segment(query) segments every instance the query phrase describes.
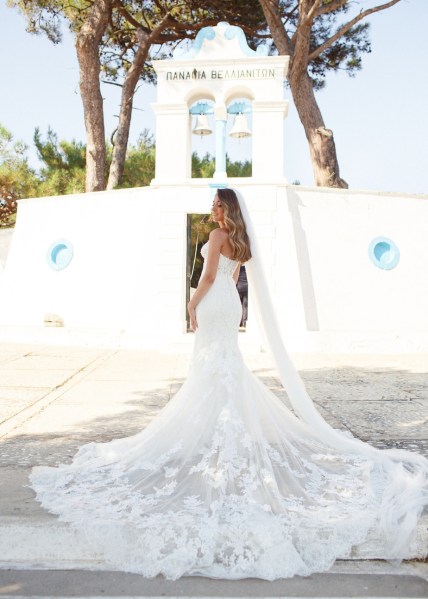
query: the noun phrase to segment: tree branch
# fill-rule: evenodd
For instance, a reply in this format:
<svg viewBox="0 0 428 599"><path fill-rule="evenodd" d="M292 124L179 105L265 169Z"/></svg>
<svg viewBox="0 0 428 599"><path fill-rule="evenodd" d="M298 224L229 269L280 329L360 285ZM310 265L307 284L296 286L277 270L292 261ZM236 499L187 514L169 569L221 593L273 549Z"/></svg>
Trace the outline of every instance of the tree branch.
<svg viewBox="0 0 428 599"><path fill-rule="evenodd" d="M113 0L113 5L117 8L119 12L131 25L137 29L141 29L145 31L145 33L150 34L150 28L144 28L142 24L135 19L125 8L120 0Z"/></svg>
<svg viewBox="0 0 428 599"><path fill-rule="evenodd" d="M355 24L371 14L375 13L388 8L396 4L402 0L392 0L386 3L361 12L353 19L346 24L335 34L327 40L310 54L307 61L310 61L316 58L323 52L330 47L336 41L352 28Z"/></svg>
<svg viewBox="0 0 428 599"><path fill-rule="evenodd" d="M330 13L340 8L346 4L348 0L332 0L331 2L320 7L316 12L315 17L321 16L321 15Z"/></svg>
<svg viewBox="0 0 428 599"><path fill-rule="evenodd" d="M297 3L289 12L285 14L285 17L283 23L284 25L289 22L290 19L293 15L298 9L299 7Z"/></svg>
<svg viewBox="0 0 428 599"><path fill-rule="evenodd" d="M319 10L323 0L315 0L314 4L312 6L306 15L307 16L303 16L303 21L306 25L311 23L316 15L317 11Z"/></svg>
<svg viewBox="0 0 428 599"><path fill-rule="evenodd" d="M292 39L293 47L293 54L291 60L289 76L293 78L296 74L299 79L307 69L313 19L310 15L314 8L318 8L321 0L316 0L312 5L310 10L308 10L308 5L311 0L299 0L299 16L295 32Z"/></svg>
<svg viewBox="0 0 428 599"><path fill-rule="evenodd" d="M160 0L154 0L154 4L157 6L161 13L164 13L164 17L169 12L162 3L158 1Z"/></svg>
<svg viewBox="0 0 428 599"><path fill-rule="evenodd" d="M101 82L106 84L118 86L118 87L123 88L123 84L122 84L112 81L104 79L101 79Z"/></svg>
<svg viewBox="0 0 428 599"><path fill-rule="evenodd" d="M274 0L259 0L266 20L268 24L271 35L274 37L276 47L280 55L292 55L292 45L281 18L278 8L278 2Z"/></svg>
<svg viewBox="0 0 428 599"><path fill-rule="evenodd" d="M175 17L171 17L173 24L173 28L177 31L187 31L185 30L194 31L199 31L202 27L209 26L214 26L218 24L218 19L212 19L208 18L201 21L195 23L179 22Z"/></svg>
<svg viewBox="0 0 428 599"><path fill-rule="evenodd" d="M168 24L173 22L173 20L169 12L167 12L161 20L152 31L148 37L147 40L150 44L156 42L157 37L168 25Z"/></svg>

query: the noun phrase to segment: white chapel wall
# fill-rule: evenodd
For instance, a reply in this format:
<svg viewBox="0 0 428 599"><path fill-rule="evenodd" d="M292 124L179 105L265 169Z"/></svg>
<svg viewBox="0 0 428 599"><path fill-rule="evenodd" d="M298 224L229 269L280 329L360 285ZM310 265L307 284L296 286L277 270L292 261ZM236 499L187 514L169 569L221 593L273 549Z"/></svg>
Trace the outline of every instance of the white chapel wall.
<svg viewBox="0 0 428 599"><path fill-rule="evenodd" d="M256 227L268 279L286 345L293 351L423 351L428 349L428 313L426 309L428 253L424 238L428 223L428 197L259 184L235 180L231 184L237 184L247 199ZM137 189L20 201L17 223L2 280L1 336L14 327L30 327L32 336L38 328L46 334L44 319L47 313L58 314L67 330L85 330L90 343L91 334L108 330L116 342L147 347L179 341L185 334L187 213L209 213L213 191L201 184ZM393 270L378 269L370 259L368 248L371 240L380 236L391 238L400 249L400 260ZM68 267L59 271L51 270L46 254L54 241L66 239L72 244L74 255ZM257 339L257 331L251 311L251 289L248 339Z"/></svg>

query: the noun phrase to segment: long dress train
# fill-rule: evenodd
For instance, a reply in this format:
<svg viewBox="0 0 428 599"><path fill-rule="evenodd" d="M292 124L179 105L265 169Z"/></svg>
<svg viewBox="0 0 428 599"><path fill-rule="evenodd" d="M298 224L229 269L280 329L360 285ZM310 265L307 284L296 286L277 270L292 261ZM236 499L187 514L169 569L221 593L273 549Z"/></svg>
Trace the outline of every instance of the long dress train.
<svg viewBox="0 0 428 599"><path fill-rule="evenodd" d="M415 531L417 520L428 498L427 482L428 467L416 470L409 461L397 462L385 470L385 460L355 452L341 451L326 444L314 429L296 416L250 372L243 362L237 341L242 311L238 293L232 277L237 263L221 254L215 282L197 307L198 326L188 378L158 417L136 435L106 443L89 443L80 448L71 464L56 468L34 467L30 479L42 506L84 531L110 568L152 576L161 573L172 580L186 574L228 579L257 577L270 580L328 570L337 557L348 557L352 548L364 542L370 530L376 530L380 552L388 558L391 545L408 543ZM392 507L397 513L397 524L391 531L382 522L382 512ZM206 256L206 244L201 253Z"/></svg>

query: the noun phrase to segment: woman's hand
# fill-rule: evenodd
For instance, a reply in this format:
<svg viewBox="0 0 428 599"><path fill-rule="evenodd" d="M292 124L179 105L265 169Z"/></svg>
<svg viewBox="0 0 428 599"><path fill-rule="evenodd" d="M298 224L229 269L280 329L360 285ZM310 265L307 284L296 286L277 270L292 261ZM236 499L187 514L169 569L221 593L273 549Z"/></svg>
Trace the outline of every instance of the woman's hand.
<svg viewBox="0 0 428 599"><path fill-rule="evenodd" d="M190 326L193 331L197 331L196 330L198 326L196 316L195 306L193 305L191 301L188 304L188 311L190 319Z"/></svg>

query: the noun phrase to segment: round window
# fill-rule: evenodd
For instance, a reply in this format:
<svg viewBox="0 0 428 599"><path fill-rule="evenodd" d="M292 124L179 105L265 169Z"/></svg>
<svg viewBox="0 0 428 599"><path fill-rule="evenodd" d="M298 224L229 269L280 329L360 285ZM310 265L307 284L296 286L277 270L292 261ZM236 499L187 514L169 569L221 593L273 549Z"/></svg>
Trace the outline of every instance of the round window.
<svg viewBox="0 0 428 599"><path fill-rule="evenodd" d="M381 269L389 270L396 267L400 258L400 253L398 248L394 242L390 239L385 237L378 237L373 239L369 246L369 257L374 265Z"/></svg>
<svg viewBox="0 0 428 599"><path fill-rule="evenodd" d="M70 263L73 257L73 249L72 244L68 241L64 240L60 240L53 243L50 247L48 251L47 260L50 267L55 270L61 270L67 267Z"/></svg>

